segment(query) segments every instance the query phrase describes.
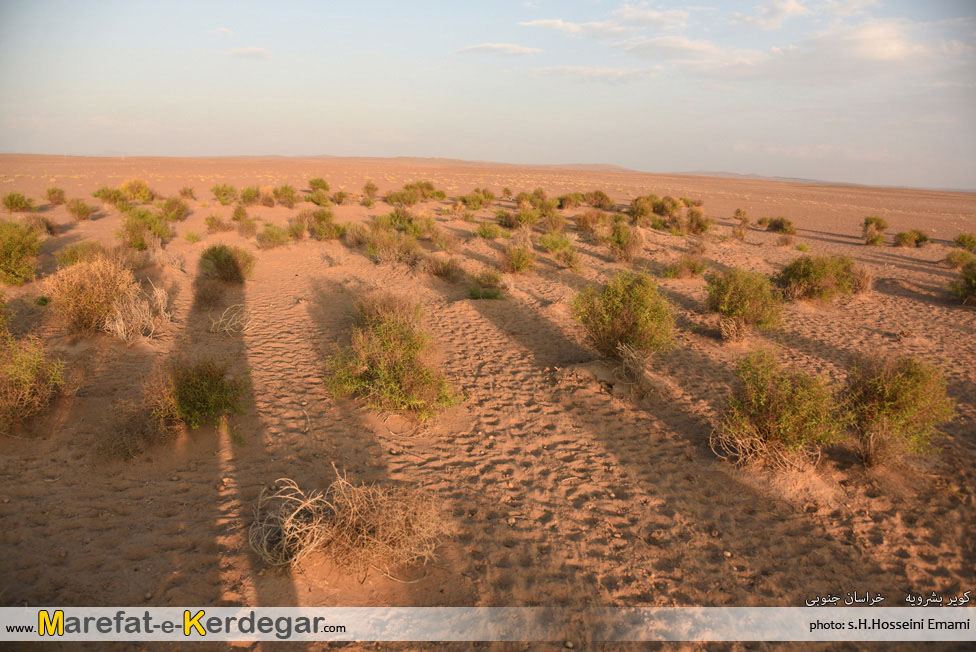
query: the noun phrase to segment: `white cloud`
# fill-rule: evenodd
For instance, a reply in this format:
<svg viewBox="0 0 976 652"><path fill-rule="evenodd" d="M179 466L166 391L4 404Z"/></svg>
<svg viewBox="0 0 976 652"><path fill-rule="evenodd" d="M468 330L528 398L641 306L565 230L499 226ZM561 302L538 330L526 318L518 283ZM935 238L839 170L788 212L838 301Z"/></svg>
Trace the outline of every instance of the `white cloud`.
<svg viewBox="0 0 976 652"><path fill-rule="evenodd" d="M823 8L826 12L836 16L846 17L858 15L865 13L870 8L881 6L880 0L826 0Z"/></svg>
<svg viewBox="0 0 976 652"><path fill-rule="evenodd" d="M233 34L233 33L229 28L223 27L219 27L214 31L218 34L222 36L229 36Z"/></svg>
<svg viewBox="0 0 976 652"><path fill-rule="evenodd" d="M549 28L576 36L585 36L601 38L618 36L635 31L637 27L620 25L611 21L598 21L582 23L569 22L558 19L543 19L530 21L520 22L520 26Z"/></svg>
<svg viewBox="0 0 976 652"><path fill-rule="evenodd" d="M270 55L267 49L259 47L246 47L242 48L236 48L224 53L227 56L238 58L257 59L269 59Z"/></svg>
<svg viewBox="0 0 976 652"><path fill-rule="evenodd" d="M655 58L677 60L692 60L719 59L723 57L724 51L718 46L708 41L689 39L683 36L661 36L661 37L633 39L620 44L629 53L648 58Z"/></svg>
<svg viewBox="0 0 976 652"><path fill-rule="evenodd" d="M638 6L625 4L611 12L611 16L615 19L629 25L650 27L661 30L681 29L685 27L688 16L688 11L675 9L661 10L647 8L645 4Z"/></svg>
<svg viewBox="0 0 976 652"><path fill-rule="evenodd" d="M785 21L793 17L809 15L814 12L800 0L773 0L767 4L754 7L756 13L752 15L735 14L735 19L741 22L754 24L762 29L769 30L780 28Z"/></svg>
<svg viewBox="0 0 976 652"><path fill-rule="evenodd" d="M506 43L484 43L482 44L470 46L457 50L457 53L493 53L507 55L523 55L541 52L542 50L538 48L529 47Z"/></svg>
<svg viewBox="0 0 976 652"><path fill-rule="evenodd" d="M650 78L654 76L661 70L660 66L640 68L622 68L595 66L551 66L534 70L539 74L557 76L567 76L576 77L588 81L615 82L624 82Z"/></svg>

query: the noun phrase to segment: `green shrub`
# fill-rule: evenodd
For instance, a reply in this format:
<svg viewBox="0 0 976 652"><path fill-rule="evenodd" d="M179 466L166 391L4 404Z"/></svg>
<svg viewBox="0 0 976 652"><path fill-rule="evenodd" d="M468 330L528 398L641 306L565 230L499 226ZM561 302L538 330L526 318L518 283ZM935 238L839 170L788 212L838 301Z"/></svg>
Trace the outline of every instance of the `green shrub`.
<svg viewBox="0 0 976 652"><path fill-rule="evenodd" d="M883 218L876 216L869 216L864 218L862 226L862 234L866 245L873 246L882 246L884 242L883 232L888 228L888 224Z"/></svg>
<svg viewBox="0 0 976 652"><path fill-rule="evenodd" d="M795 235L797 231L791 220L785 217L778 217L773 219L763 218L767 219L766 230L789 235Z"/></svg>
<svg viewBox="0 0 976 652"><path fill-rule="evenodd" d="M242 189L240 196L240 203L246 206L258 203L261 197L260 187L256 186L249 186ZM273 206L273 199L272 204Z"/></svg>
<svg viewBox="0 0 976 652"><path fill-rule="evenodd" d="M674 323L671 307L666 299L659 294L656 286L649 276L626 271L615 275L600 291L588 288L576 296L573 302L574 317L585 327L594 346L602 353L609 356L618 356L618 346L622 344L646 354L671 348L674 337Z"/></svg>
<svg viewBox="0 0 976 652"><path fill-rule="evenodd" d="M656 195L636 196L631 202L628 211L634 224L641 226L646 226L654 212L654 205L659 199Z"/></svg>
<svg viewBox="0 0 976 652"><path fill-rule="evenodd" d="M900 247L921 247L929 241L929 238L927 234L919 230L911 230L904 232L900 232L895 235L895 246Z"/></svg>
<svg viewBox="0 0 976 652"><path fill-rule="evenodd" d="M33 212L35 209L32 199L27 198L22 193L12 192L4 196L3 201L4 206L9 213L18 212Z"/></svg>
<svg viewBox="0 0 976 652"><path fill-rule="evenodd" d="M503 267L508 271L512 273L520 273L530 271L535 267L534 255L530 247L516 244L505 249L503 257Z"/></svg>
<svg viewBox="0 0 976 652"><path fill-rule="evenodd" d="M371 202L375 200L378 192L378 186L374 182L370 180L365 183L362 189L362 193L365 199Z"/></svg>
<svg viewBox="0 0 976 652"><path fill-rule="evenodd" d="M190 209L186 201L178 197L170 197L165 200L160 207L161 215L162 219L168 222L179 221L184 221L190 213Z"/></svg>
<svg viewBox="0 0 976 652"><path fill-rule="evenodd" d="M56 251L54 255L57 262L61 267L69 267L80 262L86 262L105 254L105 249L98 241L84 241L68 245Z"/></svg>
<svg viewBox="0 0 976 652"><path fill-rule="evenodd" d="M220 244L210 246L201 254L198 274L201 278L218 280L227 282L242 283L251 276L255 262L254 254L243 248Z"/></svg>
<svg viewBox="0 0 976 652"><path fill-rule="evenodd" d="M746 211L740 208L736 208L733 215L733 218L739 221L740 225L744 227L749 225L751 220Z"/></svg>
<svg viewBox="0 0 976 652"><path fill-rule="evenodd" d="M640 251L642 244L640 234L636 229L629 226L622 221L616 221L612 226L610 232L603 240L617 259L625 261L630 261Z"/></svg>
<svg viewBox="0 0 976 652"><path fill-rule="evenodd" d="M799 370L783 367L770 351L759 350L747 356L738 363L738 385L734 388L721 424L711 437L712 450L721 457L737 463L756 461L779 467L795 467L805 462L817 462L822 447L841 440L845 430L847 417L839 412L836 392L829 382Z"/></svg>
<svg viewBox="0 0 976 652"><path fill-rule="evenodd" d="M570 248L571 244L569 237L562 233L555 232L551 232L544 235L539 238L539 245L549 253L552 254L560 250Z"/></svg>
<svg viewBox="0 0 976 652"><path fill-rule="evenodd" d="M111 188L106 186L103 186L91 194L93 197L102 201L103 203L111 205L123 211L128 208L128 202L124 193L120 190Z"/></svg>
<svg viewBox="0 0 976 652"><path fill-rule="evenodd" d="M577 230L583 233L592 233L600 226L606 223L607 215L600 210L590 209L576 216L576 224Z"/></svg>
<svg viewBox="0 0 976 652"><path fill-rule="evenodd" d="M763 216L765 217L761 217L758 221L758 225L766 229L768 228L771 222L771 218L767 217Z"/></svg>
<svg viewBox="0 0 976 652"><path fill-rule="evenodd" d="M46 198L48 202L53 205L60 205L65 203L66 199L65 193L63 189L56 187L49 187L46 192Z"/></svg>
<svg viewBox="0 0 976 652"><path fill-rule="evenodd" d="M744 336L744 327L772 328L779 323L781 310L779 295L774 289L769 278L763 274L733 268L715 273L708 277L706 306L710 311L717 312L721 317L722 334L724 338L734 341Z"/></svg>
<svg viewBox="0 0 976 652"><path fill-rule="evenodd" d="M782 234L778 237L776 242L778 246L784 247L793 245L795 238L792 234Z"/></svg>
<svg viewBox="0 0 976 652"><path fill-rule="evenodd" d="M796 251L806 252L810 252L810 246L805 243L800 243L795 246Z"/></svg>
<svg viewBox="0 0 976 652"><path fill-rule="evenodd" d="M960 298L963 304L976 304L976 260L966 264L962 269L960 273L960 277L950 284L950 288L953 293Z"/></svg>
<svg viewBox="0 0 976 652"><path fill-rule="evenodd" d="M238 204L235 208L232 214L231 219L234 221L240 221L247 220L249 216L247 210L242 204Z"/></svg>
<svg viewBox="0 0 976 652"><path fill-rule="evenodd" d="M328 183L322 178L312 178L308 182L310 190L313 192L320 190L326 193L330 191L330 187Z"/></svg>
<svg viewBox="0 0 976 652"><path fill-rule="evenodd" d="M273 195L275 200L288 208L293 208L299 202L299 197L294 187L290 185L286 184L273 189Z"/></svg>
<svg viewBox="0 0 976 652"><path fill-rule="evenodd" d="M122 229L116 233L117 237L130 247L137 250L147 250L168 239L172 236L172 232L159 213L155 213L145 208L131 208L122 216Z"/></svg>
<svg viewBox="0 0 976 652"><path fill-rule="evenodd" d="M211 192L220 203L222 205L226 206L230 205L236 201L238 197L237 189L234 186L226 184L218 184L211 187Z"/></svg>
<svg viewBox="0 0 976 652"><path fill-rule="evenodd" d="M785 296L793 300L805 299L823 301L828 301L836 296L853 294L858 288L852 260L845 256L815 256L805 255L794 260L788 265L774 278L774 282L783 290Z"/></svg>
<svg viewBox="0 0 976 652"><path fill-rule="evenodd" d="M155 393L150 399L153 406L153 416L162 421L178 420L191 429L207 424L216 424L221 417L241 410L245 393L249 385L246 379L232 378L229 373L229 364L214 358L203 358L197 361L177 360L168 365L160 382L153 387Z"/></svg>
<svg viewBox="0 0 976 652"><path fill-rule="evenodd" d="M341 190L333 193L332 201L337 205L342 205L346 203L351 198L351 194L347 192Z"/></svg>
<svg viewBox="0 0 976 652"><path fill-rule="evenodd" d="M346 230L345 226L334 221L333 213L327 209L320 209L310 213L307 219L308 229L311 236L318 240L333 240L341 238L344 234Z"/></svg>
<svg viewBox="0 0 976 652"><path fill-rule="evenodd" d="M28 225L4 220L0 220L0 280L9 285L18 285L33 279L38 255L40 253L41 245L37 231Z"/></svg>
<svg viewBox="0 0 976 652"><path fill-rule="evenodd" d="M218 215L214 214L205 217L205 223L209 233L214 233L222 231L229 231L235 228L233 224L226 222Z"/></svg>
<svg viewBox="0 0 976 652"><path fill-rule="evenodd" d="M658 215L664 217L675 217L682 206L681 203L677 200L670 196L666 196L656 201L653 201L653 212Z"/></svg>
<svg viewBox="0 0 976 652"><path fill-rule="evenodd" d="M189 231L184 234L184 239L191 244L200 241L201 237L199 233L193 231Z"/></svg>
<svg viewBox="0 0 976 652"><path fill-rule="evenodd" d="M581 265L579 254L577 250L572 246L568 246L557 250L553 253L553 257L568 268L575 270L579 269Z"/></svg>
<svg viewBox="0 0 976 652"><path fill-rule="evenodd" d="M261 248L273 248L284 245L290 242L291 238L288 232L285 228L271 224L265 224L263 229L257 236L258 246Z"/></svg>
<svg viewBox="0 0 976 652"><path fill-rule="evenodd" d="M945 259L945 262L955 269L960 269L966 266L970 262L976 259L971 253L963 249L954 249L948 253Z"/></svg>
<svg viewBox="0 0 976 652"><path fill-rule="evenodd" d="M502 198L507 200L511 199L513 195L511 189L508 187L503 187L501 192L501 196Z"/></svg>
<svg viewBox="0 0 976 652"><path fill-rule="evenodd" d="M189 186L185 186L180 189L179 196L185 199L192 200L196 200L194 188Z"/></svg>
<svg viewBox="0 0 976 652"><path fill-rule="evenodd" d="M473 277L473 283L469 287L469 297L472 299L498 299L502 297L503 283L502 274L496 269L487 267Z"/></svg>
<svg viewBox="0 0 976 652"><path fill-rule="evenodd" d="M43 342L32 335L19 341L4 329L0 330L0 435L10 435L12 427L44 410L63 383L63 363L47 356Z"/></svg>
<svg viewBox="0 0 976 652"><path fill-rule="evenodd" d="M476 235L482 238L489 239L495 239L503 237L508 237L508 234L504 231L496 224L487 222L483 222L478 227L476 231Z"/></svg>
<svg viewBox="0 0 976 652"><path fill-rule="evenodd" d="M427 362L430 351L430 337L423 329L423 311L420 305L407 298L388 294L375 294L356 303L356 326L349 346L338 349L328 361L326 381L331 392L337 396L355 395L365 399L371 408L383 410L404 410L414 413L421 422L432 416L440 409L456 405L460 399L439 371Z"/></svg>
<svg viewBox="0 0 976 652"><path fill-rule="evenodd" d="M744 241L746 236L747 230L746 226L743 224L739 224L734 227L732 231L731 237L736 240L740 241Z"/></svg>
<svg viewBox="0 0 976 652"><path fill-rule="evenodd" d="M582 193L570 193L560 196L558 199L558 207L563 210L576 208L585 201Z"/></svg>
<svg viewBox="0 0 976 652"><path fill-rule="evenodd" d="M275 197L271 194L265 193L261 193L259 199L259 203L263 206L270 208L274 207L276 203Z"/></svg>
<svg viewBox="0 0 976 652"><path fill-rule="evenodd" d="M76 220L80 221L89 220L94 211L94 207L88 206L82 199L71 199L67 204L67 209L69 212Z"/></svg>
<svg viewBox="0 0 976 652"><path fill-rule="evenodd" d="M707 263L700 257L695 255L683 254L676 263L667 266L662 275L669 278L687 278L699 276L707 269Z"/></svg>
<svg viewBox="0 0 976 652"><path fill-rule="evenodd" d="M140 179L130 179L123 183L119 189L126 199L137 202L146 203L152 202L158 195L150 188L146 182Z"/></svg>
<svg viewBox="0 0 976 652"><path fill-rule="evenodd" d="M43 215L31 214L24 217L23 222L25 225L34 230L40 235L57 235L59 229L57 224L51 219Z"/></svg>
<svg viewBox="0 0 976 652"><path fill-rule="evenodd" d="M484 203L484 198L480 192L473 192L459 198L462 203L470 210L477 210L481 209Z"/></svg>
<svg viewBox="0 0 976 652"><path fill-rule="evenodd" d="M584 201L592 207L596 209L608 210L613 208L614 204L610 197L603 190L596 190L585 193L583 196Z"/></svg>
<svg viewBox="0 0 976 652"><path fill-rule="evenodd" d="M688 213L688 219L687 226L689 233L696 235L702 234L708 231L711 227L714 221L710 218L706 218L702 212L696 208L691 208Z"/></svg>
<svg viewBox="0 0 976 652"><path fill-rule="evenodd" d="M929 451L931 438L937 426L952 419L954 415L954 402L947 396L945 379L941 371L935 366L912 357L893 358L867 357L856 362L849 374L847 382L847 404L858 440L860 454L867 464L875 464L899 457L905 453L925 453Z"/></svg>
<svg viewBox="0 0 976 652"><path fill-rule="evenodd" d="M420 191L415 189L405 189L398 191L389 191L384 197L384 201L392 205L396 205L409 207L415 205L421 201L423 197Z"/></svg>
<svg viewBox="0 0 976 652"><path fill-rule="evenodd" d="M426 263L426 271L430 274L451 282L455 282L463 278L465 274L463 269L456 259L452 258L439 258L432 256L428 256Z"/></svg>
<svg viewBox="0 0 976 652"><path fill-rule="evenodd" d="M955 246L968 251L976 253L976 234L970 233L960 233L954 240Z"/></svg>

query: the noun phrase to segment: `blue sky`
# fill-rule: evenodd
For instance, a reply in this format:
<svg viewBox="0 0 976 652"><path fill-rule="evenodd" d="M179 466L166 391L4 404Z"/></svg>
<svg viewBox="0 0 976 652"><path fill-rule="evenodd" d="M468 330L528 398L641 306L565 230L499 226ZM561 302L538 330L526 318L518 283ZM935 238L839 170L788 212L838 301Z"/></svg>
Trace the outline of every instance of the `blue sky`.
<svg viewBox="0 0 976 652"><path fill-rule="evenodd" d="M782 0L743 2L438 2L71 2L0 0L0 151L84 155L291 155L434 156L518 163L611 163L653 172L722 171L879 184L976 189L976 1Z"/></svg>

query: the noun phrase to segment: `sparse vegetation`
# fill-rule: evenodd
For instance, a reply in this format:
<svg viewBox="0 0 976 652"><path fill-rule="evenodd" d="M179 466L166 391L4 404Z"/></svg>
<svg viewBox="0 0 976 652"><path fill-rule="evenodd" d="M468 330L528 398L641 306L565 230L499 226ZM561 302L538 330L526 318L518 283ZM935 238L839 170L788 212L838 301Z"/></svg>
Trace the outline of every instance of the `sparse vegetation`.
<svg viewBox="0 0 976 652"><path fill-rule="evenodd" d="M595 209L590 209L576 216L576 229L582 233L593 233L600 226L606 223L607 217L606 213Z"/></svg>
<svg viewBox="0 0 976 652"><path fill-rule="evenodd" d="M379 188L371 179L364 184L362 191L364 199L369 201L372 203L376 198Z"/></svg>
<svg viewBox="0 0 976 652"><path fill-rule="evenodd" d="M313 178L308 181L310 190L314 193L316 191L321 191L327 193L330 191L330 186L327 181L322 178Z"/></svg>
<svg viewBox="0 0 976 652"><path fill-rule="evenodd" d="M921 247L929 242L929 237L925 232L918 230L911 230L903 232L896 233L894 244L898 247L905 247L909 248L916 247Z"/></svg>
<svg viewBox="0 0 976 652"><path fill-rule="evenodd" d="M287 207L288 208L293 208L298 203L299 199L297 192L293 186L286 184L273 189L273 197L278 203Z"/></svg>
<svg viewBox="0 0 976 652"><path fill-rule="evenodd" d="M94 211L94 207L89 206L81 199L76 198L71 200L67 204L67 211L73 216L75 220L82 221L89 220Z"/></svg>
<svg viewBox="0 0 976 652"><path fill-rule="evenodd" d="M937 367L912 357L888 358L874 356L861 359L855 363L849 374L847 382L847 404L858 441L860 455L866 463L872 465L898 458L907 453L929 453L931 439L937 426L952 419L954 412L954 403L947 395L945 378Z"/></svg>
<svg viewBox="0 0 976 652"><path fill-rule="evenodd" d="M65 203L66 197L64 190L57 187L49 187L45 194L48 203L52 205L61 205Z"/></svg>
<svg viewBox="0 0 976 652"><path fill-rule="evenodd" d="M33 279L38 255L40 253L41 243L36 230L25 224L0 219L0 280L9 285L18 285Z"/></svg>
<svg viewBox="0 0 976 652"><path fill-rule="evenodd" d="M238 234L245 238L251 238L256 236L257 232L257 220L253 218L248 217L239 221L237 225L237 230Z"/></svg>
<svg viewBox="0 0 976 652"><path fill-rule="evenodd" d="M513 273L521 273L530 271L534 268L535 262L535 257L530 246L520 244L516 243L506 248L503 254L503 266L506 271Z"/></svg>
<svg viewBox="0 0 976 652"><path fill-rule="evenodd" d="M479 273L472 278L473 283L469 287L469 298L474 299L497 299L501 298L503 287L503 282L502 275L497 269L486 267Z"/></svg>
<svg viewBox="0 0 976 652"><path fill-rule="evenodd" d="M195 361L177 359L165 366L149 383L152 390L152 416L163 422L181 422L192 429L208 424L216 424L221 417L241 410L245 393L249 385L246 379L232 377L229 372L229 363L214 358L205 357Z"/></svg>
<svg viewBox="0 0 976 652"><path fill-rule="evenodd" d="M196 199L194 188L189 186L185 186L180 189L179 195L181 198L195 201Z"/></svg>
<svg viewBox="0 0 976 652"><path fill-rule="evenodd" d="M849 295L855 293L859 286L855 276L855 270L851 259L845 256L816 256L804 255L791 262L774 278L774 282L782 289L785 296L793 301L802 299L822 301L828 301L837 296Z"/></svg>
<svg viewBox="0 0 976 652"><path fill-rule="evenodd" d="M607 210L612 209L614 205L612 200L603 190L595 190L585 193L583 196L584 201L594 209Z"/></svg>
<svg viewBox="0 0 976 652"><path fill-rule="evenodd" d="M502 229L496 224L488 222L482 222L478 227L475 234L479 237L487 239L495 239L503 237L508 237L508 233Z"/></svg>
<svg viewBox="0 0 976 652"><path fill-rule="evenodd" d="M11 192L4 196L3 201L4 206L9 213L20 212L33 212L35 208L33 201L22 194L17 192Z"/></svg>
<svg viewBox="0 0 976 652"><path fill-rule="evenodd" d="M663 276L669 278L688 278L700 276L707 268L707 263L699 256L688 254L683 254L676 263L668 265L663 272Z"/></svg>
<svg viewBox="0 0 976 652"><path fill-rule="evenodd" d="M130 247L137 250L155 249L162 242L172 237L172 231L166 223L160 213L156 213L146 208L132 207L122 215L122 229L117 233L117 237Z"/></svg>
<svg viewBox="0 0 976 652"><path fill-rule="evenodd" d="M457 404L459 399L446 380L428 361L431 346L429 336L423 329L423 308L411 299L393 294L379 293L362 298L355 306L356 326L349 346L338 349L327 364L328 371L326 380L331 391L338 396L355 395L365 399L371 408L385 410L404 410L414 413L421 422L434 415L437 410Z"/></svg>
<svg viewBox="0 0 976 652"><path fill-rule="evenodd" d="M576 208L585 201L582 193L570 193L558 197L558 207L563 210Z"/></svg>
<svg viewBox="0 0 976 652"><path fill-rule="evenodd" d="M24 217L23 222L25 225L34 230L40 235L57 235L59 230L58 225L51 219L43 215L31 214Z"/></svg>
<svg viewBox="0 0 976 652"><path fill-rule="evenodd" d="M566 249L571 247L572 243L568 236L559 232L550 232L543 235L539 238L539 245L549 253L552 254L560 250Z"/></svg>
<svg viewBox="0 0 976 652"><path fill-rule="evenodd" d="M964 266L960 272L960 277L950 284L951 291L961 300L963 304L976 304L976 261L971 261Z"/></svg>
<svg viewBox="0 0 976 652"><path fill-rule="evenodd" d="M720 328L724 339L735 341L744 337L746 327L770 328L779 324L781 310L780 297L773 287L769 277L759 273L734 268L711 274L708 278L706 305L708 309L720 315Z"/></svg>
<svg viewBox="0 0 976 652"><path fill-rule="evenodd" d="M188 231L184 234L184 238L187 242L192 244L198 242L201 238L200 234L194 231Z"/></svg>
<svg viewBox="0 0 976 652"><path fill-rule="evenodd" d="M776 467L793 468L819 460L821 447L835 443L844 435L846 417L838 412L836 391L828 381L799 370L782 366L770 351L760 350L747 355L738 363L738 382L729 401L721 424L711 435L711 449L720 457L740 464L754 461Z"/></svg>
<svg viewBox="0 0 976 652"><path fill-rule="evenodd" d="M643 354L648 354L671 348L674 337L674 323L671 306L658 292L657 287L649 276L626 271L616 275L601 289L588 288L576 296L573 303L574 316L585 327L594 346L605 355L618 356L618 345L626 345Z"/></svg>
<svg viewBox="0 0 976 652"><path fill-rule="evenodd" d="M215 233L223 231L229 231L234 230L235 226L229 222L225 222L219 215L213 214L205 217L205 223L209 233Z"/></svg>
<svg viewBox="0 0 976 652"><path fill-rule="evenodd" d="M766 218L762 219L766 220L765 227L767 231L789 235L795 235L797 231L791 220L785 217L777 217L772 219ZM763 220L760 220L760 224L762 224Z"/></svg>
<svg viewBox="0 0 976 652"><path fill-rule="evenodd" d="M169 197L160 206L160 211L162 219L168 222L179 221L184 221L190 213L189 205L182 199L178 197Z"/></svg>
<svg viewBox="0 0 976 652"><path fill-rule="evenodd" d="M782 234L778 236L776 243L779 247L788 247L793 245L795 241L795 237L790 234Z"/></svg>
<svg viewBox="0 0 976 652"><path fill-rule="evenodd" d="M213 279L226 282L241 283L251 276L255 262L254 254L246 249L220 244L210 246L201 254L198 275L204 279Z"/></svg>
<svg viewBox="0 0 976 652"><path fill-rule="evenodd" d="M700 235L708 232L715 221L710 218L705 217L702 211L696 208L693 208L688 211L687 222L687 229L689 233L696 235Z"/></svg>
<svg viewBox="0 0 976 652"><path fill-rule="evenodd" d="M97 257L105 255L106 251L104 247L98 242L89 240L68 245L54 253L57 263L62 267L69 267L80 262L89 261Z"/></svg>
<svg viewBox="0 0 976 652"><path fill-rule="evenodd" d="M455 282L461 279L465 276L464 270L455 258L441 258L433 256L428 256L426 263L426 271L430 274L438 277L450 282Z"/></svg>
<svg viewBox="0 0 976 652"><path fill-rule="evenodd" d="M629 226L622 221L616 221L612 226L609 233L603 239L604 243L610 248L611 252L617 259L625 261L631 261L640 250L642 245L640 233L637 229Z"/></svg>
<svg viewBox="0 0 976 652"><path fill-rule="evenodd" d="M9 435L13 427L40 412L46 407L63 384L63 363L48 356L43 343L33 336L18 340L6 330L5 325L0 328L0 435Z"/></svg>
<svg viewBox="0 0 976 652"><path fill-rule="evenodd" d="M238 195L237 189L234 186L226 184L217 184L212 187L211 191L215 198L219 201L221 205L228 206L237 201Z"/></svg>
<svg viewBox="0 0 976 652"><path fill-rule="evenodd" d="M740 208L736 208L733 214L733 219L737 220L741 226L745 227L750 224L751 220L746 211Z"/></svg>
<svg viewBox="0 0 976 652"><path fill-rule="evenodd" d="M130 179L123 183L119 189L126 199L136 202L145 203L152 202L158 195L150 188L146 182L140 179Z"/></svg>
<svg viewBox="0 0 976 652"><path fill-rule="evenodd" d="M265 224L263 230L257 235L258 247L266 249L273 248L284 245L291 241L291 237L286 229L272 224Z"/></svg>
<svg viewBox="0 0 976 652"><path fill-rule="evenodd" d="M259 197L259 202L263 207L273 208L276 204L275 198L272 193L266 193L262 192Z"/></svg>
<svg viewBox="0 0 976 652"><path fill-rule="evenodd" d="M240 203L246 206L253 205L259 202L261 198L261 192L259 186L249 186L242 189L240 196ZM272 207L273 205L273 198L272 200Z"/></svg>
<svg viewBox="0 0 976 652"><path fill-rule="evenodd" d="M959 248L966 250L970 252L976 253L976 234L970 233L960 233L954 240L954 245Z"/></svg>
<svg viewBox="0 0 976 652"><path fill-rule="evenodd" d="M333 193L332 201L337 205L342 205L346 203L352 197L350 193L341 190Z"/></svg>
<svg viewBox="0 0 976 652"><path fill-rule="evenodd" d="M866 245L873 246L882 246L884 243L884 233L889 226L886 220L878 216L869 216L864 218L862 226L862 234Z"/></svg>
<svg viewBox="0 0 976 652"><path fill-rule="evenodd" d="M947 254L945 261L947 264L956 269L961 269L967 265L970 262L976 259L971 253L963 249L954 249Z"/></svg>

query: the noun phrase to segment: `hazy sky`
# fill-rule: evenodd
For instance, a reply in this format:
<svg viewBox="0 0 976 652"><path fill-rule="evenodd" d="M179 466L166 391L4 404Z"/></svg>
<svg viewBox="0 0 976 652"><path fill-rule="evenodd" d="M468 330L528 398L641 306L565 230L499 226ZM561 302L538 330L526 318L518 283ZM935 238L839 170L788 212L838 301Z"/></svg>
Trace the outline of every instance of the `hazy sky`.
<svg viewBox="0 0 976 652"><path fill-rule="evenodd" d="M723 171L868 183L976 189L976 0L791 0L685 3L592 1L472 2L185 2L0 0L0 151L92 155L230 155L234 154L432 156L519 163L612 163L647 171Z"/></svg>

